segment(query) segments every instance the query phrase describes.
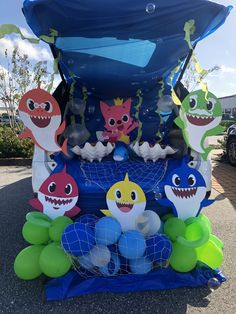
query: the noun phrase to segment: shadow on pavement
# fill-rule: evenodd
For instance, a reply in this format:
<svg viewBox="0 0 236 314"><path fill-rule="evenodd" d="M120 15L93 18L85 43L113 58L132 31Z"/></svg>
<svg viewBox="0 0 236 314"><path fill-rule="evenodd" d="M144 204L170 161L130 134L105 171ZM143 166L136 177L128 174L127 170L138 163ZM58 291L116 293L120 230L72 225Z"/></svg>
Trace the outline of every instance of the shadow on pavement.
<svg viewBox="0 0 236 314"><path fill-rule="evenodd" d="M231 201L234 206L236 205L236 193L235 195L236 187L236 168L231 166L230 164L223 162L215 162L214 165L212 173L213 179L212 181L213 187L217 192L222 193L221 198L227 198Z"/></svg>
<svg viewBox="0 0 236 314"><path fill-rule="evenodd" d="M27 203L32 196L31 178L27 178L11 184L0 190L1 209L0 213L1 235L1 277L0 302L1 304L0 313L44 313L48 312L57 313L108 313L168 313L183 314L187 312L188 305L195 307L206 307L209 303L207 297L210 292L208 288L192 289L182 289L163 291L151 291L139 293L118 294L110 293L104 293L84 296L60 302L54 302L46 303L43 299L44 292L43 285L45 279L44 277L31 281L23 281L18 279L15 275L13 269L14 258L27 244L23 239L21 232L25 219L25 215L31 209Z"/></svg>

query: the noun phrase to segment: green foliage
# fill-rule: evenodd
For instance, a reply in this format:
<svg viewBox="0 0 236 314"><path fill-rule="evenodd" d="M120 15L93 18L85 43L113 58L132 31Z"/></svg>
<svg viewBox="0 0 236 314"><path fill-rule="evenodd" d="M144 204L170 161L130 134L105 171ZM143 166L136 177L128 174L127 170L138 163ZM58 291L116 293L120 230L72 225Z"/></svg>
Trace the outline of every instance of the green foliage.
<svg viewBox="0 0 236 314"><path fill-rule="evenodd" d="M224 128L225 126L225 131L227 131L227 130L232 124L236 123L236 121L234 120L223 120L222 122L221 120L220 126L221 124Z"/></svg>
<svg viewBox="0 0 236 314"><path fill-rule="evenodd" d="M16 130L11 128L11 127L4 125L0 127L0 158L14 158L18 157L27 158L31 158L33 154L33 144L31 140L27 139L22 140L18 138L18 135Z"/></svg>

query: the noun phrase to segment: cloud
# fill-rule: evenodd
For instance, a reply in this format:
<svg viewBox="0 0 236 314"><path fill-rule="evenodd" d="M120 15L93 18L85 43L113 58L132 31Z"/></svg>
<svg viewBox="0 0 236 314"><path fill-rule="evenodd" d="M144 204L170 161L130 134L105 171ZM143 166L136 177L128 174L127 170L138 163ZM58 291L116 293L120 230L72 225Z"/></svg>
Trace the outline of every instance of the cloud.
<svg viewBox="0 0 236 314"><path fill-rule="evenodd" d="M224 73L229 73L233 74L236 73L236 68L224 65L221 65L220 67L220 71Z"/></svg>
<svg viewBox="0 0 236 314"><path fill-rule="evenodd" d="M41 61L49 61L49 62L53 60L53 58L49 51L40 44L38 45L34 45L25 40L20 39L22 38L17 37L13 36L15 37L6 37L1 39L0 42L0 55L4 56L4 55L6 48L10 54L11 53L15 47L18 47L21 53L29 55L29 59L36 61L36 62ZM24 30L24 34L26 34L27 30ZM26 35L28 35L32 37L32 35L28 34Z"/></svg>

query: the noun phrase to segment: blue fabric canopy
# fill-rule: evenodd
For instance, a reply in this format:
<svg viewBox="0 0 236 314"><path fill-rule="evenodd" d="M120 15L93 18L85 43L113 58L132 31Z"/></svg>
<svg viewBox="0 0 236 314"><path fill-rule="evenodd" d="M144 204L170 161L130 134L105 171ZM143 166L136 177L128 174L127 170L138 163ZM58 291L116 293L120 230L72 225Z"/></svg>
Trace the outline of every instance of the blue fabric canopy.
<svg viewBox="0 0 236 314"><path fill-rule="evenodd" d="M184 60L189 52L189 48L184 39L184 24L192 18L195 22L196 30L191 39L194 44L216 30L223 23L232 7L227 7L204 0L154 0L150 3L149 1L125 0L112 1L108 0L56 0L52 1L46 0L24 0L23 11L27 21L32 30L38 37L42 35L49 35L52 28L59 33L54 45L60 56L60 66L67 80L70 80L71 76L76 77L81 85L85 85L94 93L105 99L111 97L128 97L134 95L138 89L148 92L155 88L158 80L167 79L171 71L178 64L179 60Z"/></svg>

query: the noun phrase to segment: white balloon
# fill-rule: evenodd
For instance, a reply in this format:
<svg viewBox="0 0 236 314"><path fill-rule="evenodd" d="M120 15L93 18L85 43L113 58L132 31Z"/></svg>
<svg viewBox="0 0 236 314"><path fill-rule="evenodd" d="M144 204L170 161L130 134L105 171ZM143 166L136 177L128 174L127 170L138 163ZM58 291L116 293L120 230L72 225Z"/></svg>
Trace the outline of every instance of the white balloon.
<svg viewBox="0 0 236 314"><path fill-rule="evenodd" d="M94 246L90 252L90 259L93 265L99 267L101 267L107 265L110 261L111 257L111 253L107 247L103 245L96 245L98 246Z"/></svg>
<svg viewBox="0 0 236 314"><path fill-rule="evenodd" d="M142 214L137 217L135 221L136 230L137 230L143 234L146 237L152 236L158 232L161 226L161 221L159 216L153 211L149 210L145 210Z"/></svg>

